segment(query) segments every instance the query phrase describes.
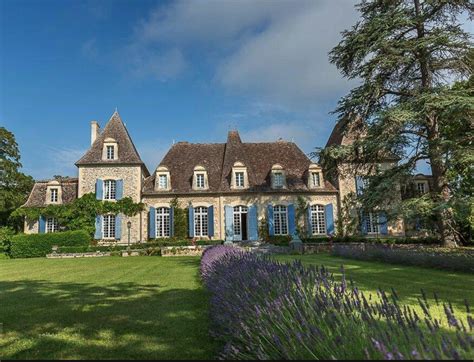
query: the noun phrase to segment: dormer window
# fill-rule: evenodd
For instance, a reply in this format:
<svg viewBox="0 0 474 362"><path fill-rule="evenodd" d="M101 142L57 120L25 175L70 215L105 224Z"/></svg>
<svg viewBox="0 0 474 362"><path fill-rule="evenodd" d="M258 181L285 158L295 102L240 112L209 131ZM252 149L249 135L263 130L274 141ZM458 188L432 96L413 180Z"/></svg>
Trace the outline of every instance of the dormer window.
<svg viewBox="0 0 474 362"><path fill-rule="evenodd" d="M115 158L115 147L111 145L110 145L106 147L107 160L114 160Z"/></svg>
<svg viewBox="0 0 474 362"><path fill-rule="evenodd" d="M62 188L60 182L56 180L53 180L48 183L46 191L46 195L45 200L46 204L60 204L62 201Z"/></svg>
<svg viewBox="0 0 474 362"><path fill-rule="evenodd" d="M193 187L191 187L195 190L207 190L209 187L208 175L206 169L202 166L197 166L194 168L193 183Z"/></svg>
<svg viewBox="0 0 474 362"><path fill-rule="evenodd" d="M309 166L308 175L308 187L311 189L317 188L321 188L324 184L323 180L322 169L320 165L316 164L312 164Z"/></svg>
<svg viewBox="0 0 474 362"><path fill-rule="evenodd" d="M167 189L168 187L168 180L167 175L161 174L163 175L159 175L159 185L158 183L159 189Z"/></svg>
<svg viewBox="0 0 474 362"><path fill-rule="evenodd" d="M419 194L425 194L426 192L426 183L424 182L417 182L416 187L417 185L417 190Z"/></svg>
<svg viewBox="0 0 474 362"><path fill-rule="evenodd" d="M105 180L104 183L104 200L116 200L116 181L114 180Z"/></svg>
<svg viewBox="0 0 474 362"><path fill-rule="evenodd" d="M318 172L312 172L311 174L312 186L315 187L320 187L321 184L320 179L320 173Z"/></svg>
<svg viewBox="0 0 474 362"><path fill-rule="evenodd" d="M59 197L58 199L59 191L57 188L51 188L51 192L50 199L51 203L58 203Z"/></svg>
<svg viewBox="0 0 474 362"><path fill-rule="evenodd" d="M106 138L104 141L103 156L103 160L109 161L118 160L118 144L116 140L112 138Z"/></svg>
<svg viewBox="0 0 474 362"><path fill-rule="evenodd" d="M171 190L170 172L166 166L159 166L156 171L156 174L155 189L159 191L167 191Z"/></svg>
<svg viewBox="0 0 474 362"><path fill-rule="evenodd" d="M231 186L232 189L243 189L248 188L249 183L248 180L248 175L246 166L241 162L235 162L232 169Z"/></svg>
<svg viewBox="0 0 474 362"><path fill-rule="evenodd" d="M271 176L272 188L277 189L285 188L286 186L286 175L284 170L282 166L278 164L276 164L272 167Z"/></svg>

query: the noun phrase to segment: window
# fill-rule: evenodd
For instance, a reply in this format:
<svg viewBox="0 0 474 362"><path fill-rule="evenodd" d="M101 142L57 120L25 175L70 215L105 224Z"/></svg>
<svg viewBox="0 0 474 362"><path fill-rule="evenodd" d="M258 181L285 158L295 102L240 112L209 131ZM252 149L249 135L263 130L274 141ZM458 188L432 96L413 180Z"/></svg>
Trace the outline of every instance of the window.
<svg viewBox="0 0 474 362"><path fill-rule="evenodd" d="M168 187L168 179L167 175L159 175L159 183L158 185L159 189L167 189Z"/></svg>
<svg viewBox="0 0 474 362"><path fill-rule="evenodd" d="M243 187L245 186L244 181L244 172L236 172L235 176L236 178L236 187Z"/></svg>
<svg viewBox="0 0 474 362"><path fill-rule="evenodd" d="M106 146L106 159L109 160L114 160L115 158L115 147L113 145L110 145Z"/></svg>
<svg viewBox="0 0 474 362"><path fill-rule="evenodd" d="M116 198L116 181L114 180L107 180L105 181L104 182L104 200L115 200Z"/></svg>
<svg viewBox="0 0 474 362"><path fill-rule="evenodd" d="M201 173L197 174L196 175L196 187L201 189L205 188L205 175Z"/></svg>
<svg viewBox="0 0 474 362"><path fill-rule="evenodd" d="M156 209L156 238L165 237L170 237L170 209L165 207L161 207Z"/></svg>
<svg viewBox="0 0 474 362"><path fill-rule="evenodd" d="M325 210L324 206L320 205L315 205L311 206L311 222L312 234L315 235L326 234L326 229Z"/></svg>
<svg viewBox="0 0 474 362"><path fill-rule="evenodd" d="M425 183L423 182L418 182L417 185L417 190L419 194L424 194L426 191L425 187Z"/></svg>
<svg viewBox="0 0 474 362"><path fill-rule="evenodd" d="M283 173L279 172L275 172L277 173L274 173L274 187L279 188L279 187L283 187L284 184L283 179Z"/></svg>
<svg viewBox="0 0 474 362"><path fill-rule="evenodd" d="M370 212L365 214L365 223L366 229L368 234L374 234L379 233L379 224L378 215L374 213Z"/></svg>
<svg viewBox="0 0 474 362"><path fill-rule="evenodd" d="M57 219L53 218L47 218L46 223L46 233L54 233L59 231L59 229Z"/></svg>
<svg viewBox="0 0 474 362"><path fill-rule="evenodd" d="M285 206L275 206L274 209L274 229L275 235L287 235L288 233L288 228L287 207Z"/></svg>
<svg viewBox="0 0 474 362"><path fill-rule="evenodd" d="M116 218L115 220L115 215L104 215L103 218L103 237L106 239L115 239L115 224Z"/></svg>
<svg viewBox="0 0 474 362"><path fill-rule="evenodd" d="M208 234L208 209L205 207L198 207L194 209L194 221L195 231L194 235L197 237L201 237L209 235Z"/></svg>
<svg viewBox="0 0 474 362"><path fill-rule="evenodd" d="M247 214L249 209L245 206L237 206L235 207L234 208L234 214L233 212L234 220L234 235L237 235L242 236L242 214Z"/></svg>
<svg viewBox="0 0 474 362"><path fill-rule="evenodd" d="M320 177L320 173L318 172L312 172L311 177L312 175L312 186L315 187L319 187L321 186Z"/></svg>
<svg viewBox="0 0 474 362"><path fill-rule="evenodd" d="M53 203L57 203L58 201L58 189L56 188L52 188L51 191L51 202Z"/></svg>

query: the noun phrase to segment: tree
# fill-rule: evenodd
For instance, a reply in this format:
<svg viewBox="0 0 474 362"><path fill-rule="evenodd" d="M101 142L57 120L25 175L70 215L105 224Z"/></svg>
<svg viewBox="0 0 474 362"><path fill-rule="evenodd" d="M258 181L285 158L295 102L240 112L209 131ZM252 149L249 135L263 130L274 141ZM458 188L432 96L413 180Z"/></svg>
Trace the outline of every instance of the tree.
<svg viewBox="0 0 474 362"><path fill-rule="evenodd" d="M332 147L323 151L321 156L325 163L346 162L356 165L373 164L375 172L373 177L369 177L369 184L362 200L365 207L370 208L387 201L387 195L392 194L397 184L405 185L420 161L428 161L432 172L434 190L430 195L430 209L434 212L439 235L446 246L454 246L457 237L454 207L459 189L456 184L469 182L467 189L472 190L472 177L466 180L466 161L462 161L461 170L452 170L460 155L470 155L472 164L472 127L474 104L472 93L472 83L466 83L473 70L472 36L462 29L460 19L467 16L472 20L474 5L470 0L381 0L369 1L365 0L356 6L362 17L350 30L344 31L342 40L330 53L330 61L336 65L346 78L360 80L360 84L341 99L335 112L341 119L347 119L346 128L362 117L366 135L349 146ZM385 170L377 169L376 161L382 159L389 153L401 159L395 167ZM394 214L401 214L404 208L402 202L392 208ZM459 81L465 86L453 86L454 81ZM396 203L396 198L389 201Z"/></svg>
<svg viewBox="0 0 474 362"><path fill-rule="evenodd" d="M9 132L6 128L0 126L0 226L12 226L18 231L21 227L21 220L14 220L10 219L11 213L25 202L33 186L34 181L31 177L24 174L19 171L22 166L20 162L20 152L13 133Z"/></svg>

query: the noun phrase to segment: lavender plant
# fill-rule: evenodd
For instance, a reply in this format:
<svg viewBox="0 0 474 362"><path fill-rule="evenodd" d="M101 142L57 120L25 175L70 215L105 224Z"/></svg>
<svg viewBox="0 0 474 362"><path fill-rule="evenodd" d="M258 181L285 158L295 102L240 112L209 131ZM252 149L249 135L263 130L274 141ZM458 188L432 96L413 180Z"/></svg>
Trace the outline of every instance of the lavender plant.
<svg viewBox="0 0 474 362"><path fill-rule="evenodd" d="M473 319L467 306L467 319L463 321L457 319L450 304L444 304L447 323L432 316L430 312L431 306L423 294L419 301L423 316L408 306L401 305L394 290L389 295L383 291L378 291L378 298L373 299L358 290L354 283L347 281L345 277L338 283L324 267L305 267L298 261L288 264L283 264L266 257L244 252L232 247L218 246L209 249L202 255L201 274L205 285L211 294L212 335L226 343L220 357L226 359L470 359L474 357Z"/></svg>

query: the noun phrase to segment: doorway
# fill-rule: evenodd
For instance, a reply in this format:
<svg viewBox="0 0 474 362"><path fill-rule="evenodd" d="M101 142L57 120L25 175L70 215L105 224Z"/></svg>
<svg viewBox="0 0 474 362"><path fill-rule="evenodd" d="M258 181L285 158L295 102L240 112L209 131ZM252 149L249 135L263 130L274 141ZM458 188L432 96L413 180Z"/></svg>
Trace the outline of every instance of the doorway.
<svg viewBox="0 0 474 362"><path fill-rule="evenodd" d="M235 206L234 209L234 241L243 241L248 240L248 222L247 218L248 212L248 208L245 206Z"/></svg>

